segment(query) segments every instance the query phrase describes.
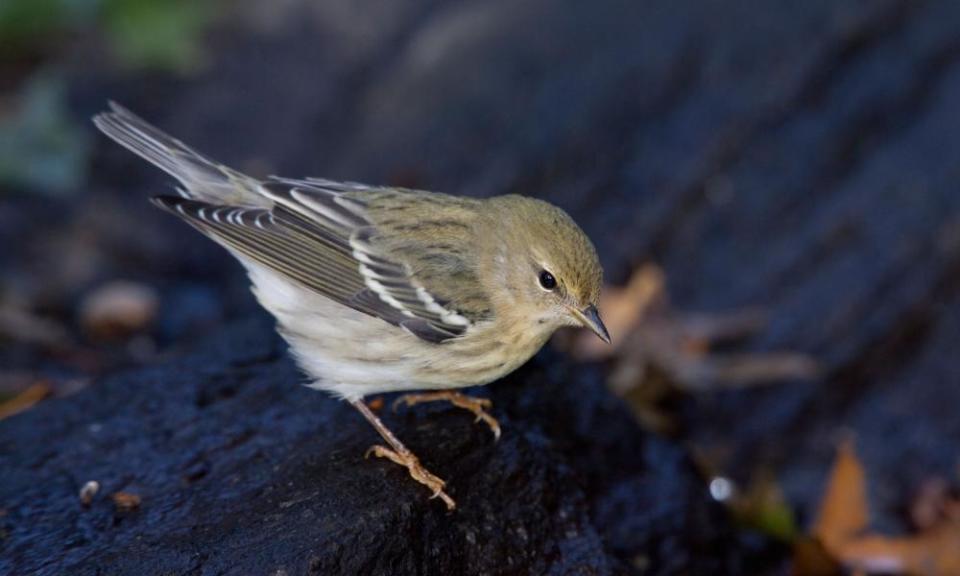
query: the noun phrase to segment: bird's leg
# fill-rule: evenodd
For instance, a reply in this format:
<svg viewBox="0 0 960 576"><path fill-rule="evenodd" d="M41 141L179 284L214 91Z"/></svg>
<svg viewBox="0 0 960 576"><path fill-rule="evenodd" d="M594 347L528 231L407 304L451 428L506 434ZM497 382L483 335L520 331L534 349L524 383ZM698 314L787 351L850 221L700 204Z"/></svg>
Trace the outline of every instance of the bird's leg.
<svg viewBox="0 0 960 576"><path fill-rule="evenodd" d="M402 403L409 407L420 403L438 401L449 401L455 406L472 412L476 417L475 422L484 421L494 434L495 440L499 440L501 431L498 421L485 411L493 405L490 400L482 398L476 398L453 391L438 391L426 393L407 394L397 398L393 404L394 411Z"/></svg>
<svg viewBox="0 0 960 576"><path fill-rule="evenodd" d="M455 502L443 490L445 482L422 466L415 454L405 447L370 409L363 401L358 399L349 401L360 412L390 446L374 445L366 452L365 457L374 456L387 458L399 465L406 467L411 477L418 482L426 486L433 492L431 499L439 497L446 505L449 511L455 509Z"/></svg>

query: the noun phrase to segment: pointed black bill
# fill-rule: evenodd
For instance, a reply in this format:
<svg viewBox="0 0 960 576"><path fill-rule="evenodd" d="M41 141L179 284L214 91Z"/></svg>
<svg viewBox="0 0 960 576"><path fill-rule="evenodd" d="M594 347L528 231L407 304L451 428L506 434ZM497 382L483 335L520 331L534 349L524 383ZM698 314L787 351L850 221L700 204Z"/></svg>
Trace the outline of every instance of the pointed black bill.
<svg viewBox="0 0 960 576"><path fill-rule="evenodd" d="M585 327L593 331L600 339L609 344L611 340L608 332L599 315L598 311L594 305L590 305L584 309L576 312L578 317Z"/></svg>

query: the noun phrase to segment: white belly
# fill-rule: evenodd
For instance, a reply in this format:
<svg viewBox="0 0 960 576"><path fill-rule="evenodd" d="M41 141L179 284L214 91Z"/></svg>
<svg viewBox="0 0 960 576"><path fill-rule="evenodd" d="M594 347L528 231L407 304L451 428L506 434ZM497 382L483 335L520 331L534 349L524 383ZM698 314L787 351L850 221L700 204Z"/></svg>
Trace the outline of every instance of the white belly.
<svg viewBox="0 0 960 576"><path fill-rule="evenodd" d="M333 301L240 256L251 277L254 293L262 305L277 318L281 334L290 345L296 361L311 379L309 386L326 391L347 399L355 399L371 394L402 390L457 388L488 383L516 369L541 347L549 334L531 336L520 341L507 342L492 338L476 338L488 329L480 326L473 328L473 334L440 344L426 342L398 327ZM507 346L514 352L508 355L503 354Z"/></svg>

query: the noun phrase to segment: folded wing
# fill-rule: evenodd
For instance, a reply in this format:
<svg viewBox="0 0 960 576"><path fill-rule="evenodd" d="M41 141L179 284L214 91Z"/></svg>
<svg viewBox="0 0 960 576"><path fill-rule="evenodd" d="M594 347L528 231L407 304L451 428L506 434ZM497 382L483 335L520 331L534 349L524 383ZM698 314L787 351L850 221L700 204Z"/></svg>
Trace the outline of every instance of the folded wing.
<svg viewBox="0 0 960 576"><path fill-rule="evenodd" d="M155 203L185 219L194 226L240 254L340 303L400 327L426 341L440 343L462 335L480 317L455 310L420 282L409 265L385 254L376 246L377 227L366 215L365 202L342 192L366 188L360 185L313 180L275 179L262 184L261 192L273 202L272 208L217 205L185 197L163 196L154 198Z"/></svg>

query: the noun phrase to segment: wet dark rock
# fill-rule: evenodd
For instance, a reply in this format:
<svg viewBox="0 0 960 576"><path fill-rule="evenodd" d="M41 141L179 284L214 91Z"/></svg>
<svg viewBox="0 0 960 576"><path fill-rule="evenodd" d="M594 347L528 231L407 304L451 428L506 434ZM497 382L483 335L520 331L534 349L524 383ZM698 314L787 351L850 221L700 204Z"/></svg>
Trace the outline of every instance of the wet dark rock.
<svg viewBox="0 0 960 576"><path fill-rule="evenodd" d="M506 433L498 443L468 413L438 405L385 416L394 429L448 485L460 508L451 514L394 464L362 458L366 448L377 440L375 433L349 406L299 385L303 381L266 318L237 324L188 355L160 364L117 374L75 396L46 403L29 412L0 423L0 529L0 572L19 574L175 574L186 573L305 574L627 574L637 562L649 568L644 574L731 573L738 560L727 518L711 500L682 447L641 432L622 405L604 390L599 369L572 366L549 350L518 373L478 393L489 394ZM82 486L92 480L99 482L101 496L84 508L77 495ZM106 497L121 492L140 498L137 506L122 508Z"/></svg>
<svg viewBox="0 0 960 576"><path fill-rule="evenodd" d="M480 195L517 192L551 200L569 211L595 241L609 279L620 283L642 261L663 265L674 305L682 310L720 311L761 305L771 320L766 330L740 344L752 352L789 349L814 355L826 368L815 380L759 389L709 391L683 401L681 429L703 454L722 455L716 469L743 482L758 468L770 468L803 522L814 514L837 436L853 431L871 479L872 516L879 527L903 531L905 496L928 476L955 477L959 428L956 346L960 333L960 147L950 145L960 131L960 4L953 2L702 2L698 0L587 2L425 0L365 6L359 16L354 0L290 3L273 27L223 26L211 43L210 68L191 79L121 73L89 58L63 62L77 116L84 120L115 98L217 159L258 174L311 175ZM245 316L253 306L240 269L219 248L145 202L149 194L169 191L164 175L99 139L89 186L74 197L51 200L0 194L0 241L16 250L0 250L3 283L40 301L37 306L69 318L69 302L94 281L130 276L157 285L163 296L156 337L163 347L189 342L213 322ZM511 401L524 401L523 421L588 450L562 449L608 553L625 562L659 530L682 543L684 534L663 521L672 501L622 501L636 489L700 491L700 481L670 483L670 474L603 478L609 467L588 465L596 455L623 449L631 467L675 446L648 437L613 443L623 419L600 417L574 434L555 429L532 398L577 408L567 378L541 362L531 373L564 384L538 396L536 384L493 386L499 410L513 415ZM317 434L332 417L346 428L331 431L353 478L374 483L355 457L373 438L344 407L288 385L299 377L277 351L249 365L271 366L278 374L252 377L264 396L315 409L318 423L293 419L297 434L271 422L271 435L327 454ZM251 392L233 374L196 376L201 358L178 363L191 382L180 382L166 367L156 379L204 411L240 406ZM192 491L212 483L226 491L220 461L189 445L175 475ZM45 468L44 449L30 457L54 498L75 492L90 477L71 468L68 482ZM48 370L55 361L30 346L4 343L0 365ZM211 432L236 453L266 434L237 428L245 420L232 415ZM58 445L58 432L78 433L41 407L42 416L22 415L37 426L31 446ZM86 523L50 542L83 557L93 537L95 505ZM426 459L454 477L455 497L470 498L457 454L438 449ZM146 490L143 507L130 515L97 520L122 531L156 511ZM480 451L489 439L459 415L446 418ZM138 387L149 371L108 381L107 386L142 395ZM421 418L400 417L401 431L416 446ZM106 495L130 482L113 476L103 480ZM186 569L217 552L204 545ZM297 563L328 569L320 555ZM290 469L314 462L298 452ZM213 504L195 504L211 521ZM396 488L414 503L417 490ZM374 464L393 481L402 475ZM58 518L39 514L48 527Z"/></svg>

